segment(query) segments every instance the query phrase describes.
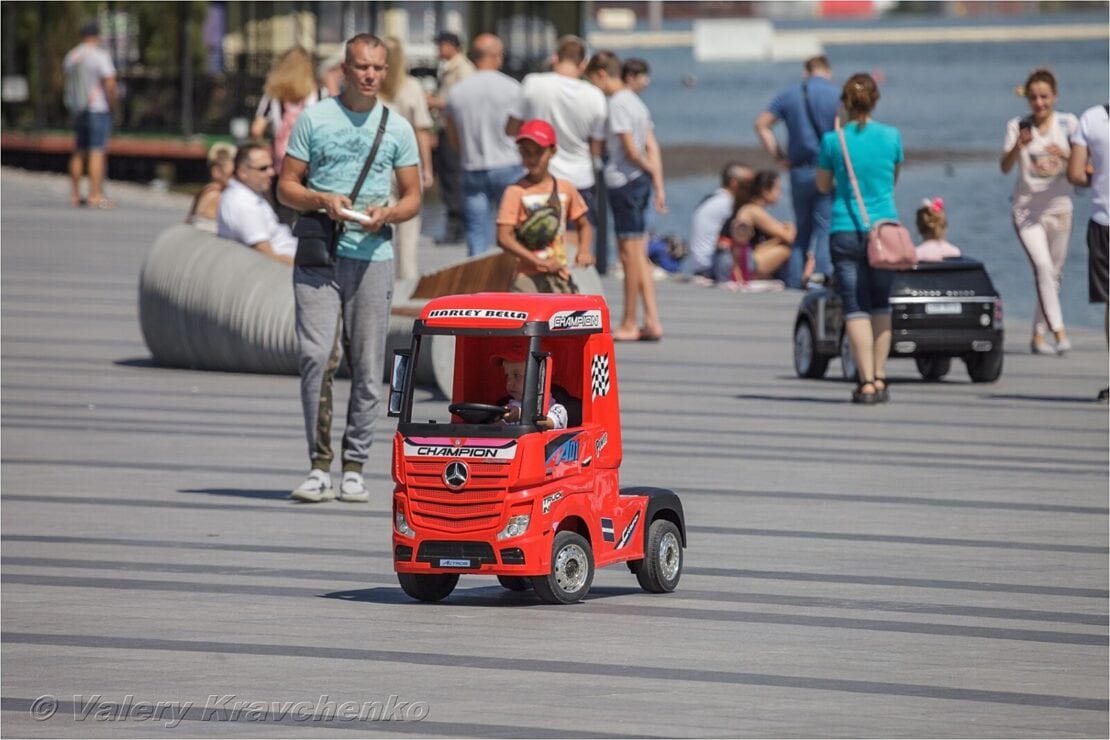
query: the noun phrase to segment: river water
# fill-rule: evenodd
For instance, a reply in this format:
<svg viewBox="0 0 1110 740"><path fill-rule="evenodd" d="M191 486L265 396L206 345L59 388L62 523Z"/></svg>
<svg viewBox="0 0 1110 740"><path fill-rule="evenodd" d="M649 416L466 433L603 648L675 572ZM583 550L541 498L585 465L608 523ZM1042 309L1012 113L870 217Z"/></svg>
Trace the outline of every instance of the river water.
<svg viewBox="0 0 1110 740"><path fill-rule="evenodd" d="M1106 100L1110 81L1107 41L969 43L827 46L837 83L858 71L868 71L879 79L882 96L875 117L900 129L907 152L948 151L947 157L908 158L895 194L901 219L912 227L914 211L924 197L943 196L950 220L949 240L985 263L1004 300L1010 330L1024 340L1026 329L1018 320L1031 318L1035 299L1031 269L1013 231L1008 210L1014 175L1002 176L998 166L1006 120L1029 112L1025 101L1013 92L1033 68L1046 65L1055 73L1060 88L1057 110L1077 113ZM621 57L640 56L651 64L652 84L643 95L653 117L661 145L758 146L751 122L780 89L800 79L801 63L696 62L690 47L622 50ZM1075 197L1075 223L1063 280L1062 297L1065 323L1101 327L1103 311L1087 303L1085 228L1090 212L1089 192L1080 190ZM702 197L717 185L713 176L667 177L669 213L657 216L657 231L687 236L690 214ZM1039 22L1107 22L1105 16L1041 18ZM788 195L777 208L778 217L792 221ZM941 21L918 21L930 26Z"/></svg>

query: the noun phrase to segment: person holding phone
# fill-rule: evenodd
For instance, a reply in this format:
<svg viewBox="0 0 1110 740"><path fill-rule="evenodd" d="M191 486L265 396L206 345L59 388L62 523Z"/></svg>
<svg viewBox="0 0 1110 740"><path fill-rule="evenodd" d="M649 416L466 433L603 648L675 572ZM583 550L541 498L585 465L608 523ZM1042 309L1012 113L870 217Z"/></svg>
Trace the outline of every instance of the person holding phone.
<svg viewBox="0 0 1110 740"><path fill-rule="evenodd" d="M363 33L353 37L345 43L344 92L305 109L293 126L277 192L283 204L303 212L325 211L332 220L345 222L332 265L295 265L293 275L296 335L299 347L301 400L311 469L305 481L290 493L291 498L308 504L334 500L364 504L370 497L361 471L369 456L379 406L383 397L381 380L394 284L392 226L409 220L419 212L422 200L417 139L411 124L401 115L387 116L378 94L388 68L386 44L378 37ZM338 495L333 489L330 471L335 455L331 440L333 412L333 379L339 363L340 349L352 368L341 456L343 475ZM349 194L373 151L373 164L357 192ZM387 206L393 177L397 180L398 200Z"/></svg>
<svg viewBox="0 0 1110 740"><path fill-rule="evenodd" d="M1017 164L1019 169L1012 200L1012 213L1015 230L1033 268L1037 298L1032 328L1031 350L1034 354L1061 355L1071 349L1062 314L1059 292L1072 224L1072 189L1067 179L1067 167L1070 151L1070 139L1079 124L1074 114L1056 112L1057 86L1054 75L1048 69L1038 69L1030 74L1023 89L1031 110L1029 116L1012 118L1007 124L1004 151L999 165L1005 175ZM1045 340L1048 329L1054 334L1055 346L1049 345Z"/></svg>

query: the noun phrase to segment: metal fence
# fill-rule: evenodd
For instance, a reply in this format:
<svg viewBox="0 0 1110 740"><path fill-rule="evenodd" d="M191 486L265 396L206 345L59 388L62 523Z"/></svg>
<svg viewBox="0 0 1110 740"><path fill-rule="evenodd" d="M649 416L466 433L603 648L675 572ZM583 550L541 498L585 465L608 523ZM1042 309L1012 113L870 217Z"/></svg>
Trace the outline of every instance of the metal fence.
<svg viewBox="0 0 1110 740"><path fill-rule="evenodd" d="M438 30L451 29L466 38L483 31L497 32L506 43L506 71L519 77L542 66L560 34L581 32L585 10L580 2L266 2L147 2L4 3L3 72L0 118L6 130L68 129L69 116L62 104L62 57L77 42L79 26L90 17L99 19L103 42L116 60L121 96L114 118L117 133L227 136L232 119L253 115L274 57L298 44L321 60L341 49L343 40L360 31L397 36L405 42L410 65L416 75L434 74L436 60L433 39Z"/></svg>

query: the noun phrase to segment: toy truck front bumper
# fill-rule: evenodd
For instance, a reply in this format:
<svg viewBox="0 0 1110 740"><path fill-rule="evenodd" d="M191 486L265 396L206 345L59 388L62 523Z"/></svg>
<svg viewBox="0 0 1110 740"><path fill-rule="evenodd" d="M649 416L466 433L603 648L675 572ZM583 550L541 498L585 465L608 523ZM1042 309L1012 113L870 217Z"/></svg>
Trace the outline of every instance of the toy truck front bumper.
<svg viewBox="0 0 1110 740"><path fill-rule="evenodd" d="M532 527L523 535L502 540L496 540L496 532L490 532L487 537L476 537L472 534L465 539L437 539L435 535L407 537L396 532L393 533L393 554L395 571L407 573L457 573L530 576L547 574L550 570L551 531L542 525L533 531Z"/></svg>

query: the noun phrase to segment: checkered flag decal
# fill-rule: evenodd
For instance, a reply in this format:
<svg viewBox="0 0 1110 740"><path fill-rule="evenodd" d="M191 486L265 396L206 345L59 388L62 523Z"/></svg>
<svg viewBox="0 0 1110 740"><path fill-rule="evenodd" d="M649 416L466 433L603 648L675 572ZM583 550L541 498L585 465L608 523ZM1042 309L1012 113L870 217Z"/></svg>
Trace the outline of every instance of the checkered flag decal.
<svg viewBox="0 0 1110 740"><path fill-rule="evenodd" d="M607 395L610 389L610 381L609 356L607 355L595 355L592 360L591 365L591 382L592 400Z"/></svg>

